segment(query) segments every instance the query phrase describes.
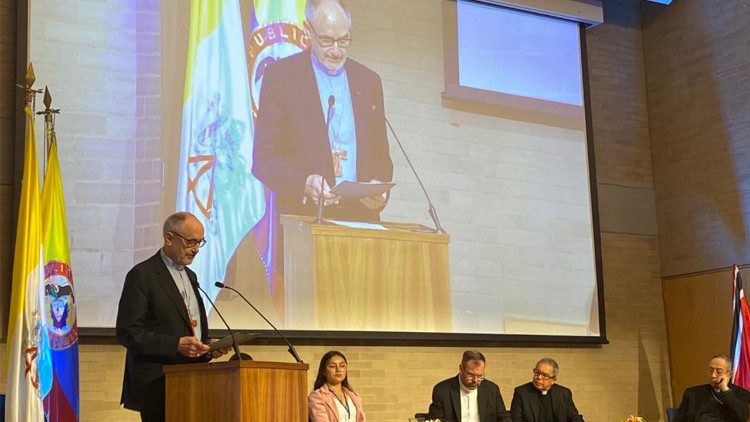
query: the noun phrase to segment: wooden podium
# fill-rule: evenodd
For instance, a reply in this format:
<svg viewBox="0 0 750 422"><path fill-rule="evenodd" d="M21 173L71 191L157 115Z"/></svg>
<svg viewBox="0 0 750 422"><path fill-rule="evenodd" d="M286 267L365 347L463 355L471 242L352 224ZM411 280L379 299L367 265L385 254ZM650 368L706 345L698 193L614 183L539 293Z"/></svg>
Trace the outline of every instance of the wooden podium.
<svg viewBox="0 0 750 422"><path fill-rule="evenodd" d="M315 224L312 217L281 215L284 240L284 326L289 329L334 330L424 331L452 332L451 297L448 260L449 236L421 230L418 224L379 223L387 230L329 224Z"/></svg>
<svg viewBox="0 0 750 422"><path fill-rule="evenodd" d="M304 422L308 420L307 405L307 372L310 365L303 363L289 363L246 361L229 361L216 363L169 365L164 367L166 382L166 422L205 420L248 422L282 422L297 421Z"/></svg>

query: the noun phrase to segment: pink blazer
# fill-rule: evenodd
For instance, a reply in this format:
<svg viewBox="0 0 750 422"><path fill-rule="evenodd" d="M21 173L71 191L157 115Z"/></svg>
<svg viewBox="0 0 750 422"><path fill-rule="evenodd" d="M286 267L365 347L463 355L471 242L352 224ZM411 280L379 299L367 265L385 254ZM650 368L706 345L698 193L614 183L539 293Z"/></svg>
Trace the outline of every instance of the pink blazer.
<svg viewBox="0 0 750 422"><path fill-rule="evenodd" d="M338 416L338 412L336 408L334 395L330 390L326 384L309 394L308 401L309 420L313 422L339 422ZM353 391L343 388L344 391L352 401L357 411L356 422L366 422L366 418L363 409L361 397Z"/></svg>

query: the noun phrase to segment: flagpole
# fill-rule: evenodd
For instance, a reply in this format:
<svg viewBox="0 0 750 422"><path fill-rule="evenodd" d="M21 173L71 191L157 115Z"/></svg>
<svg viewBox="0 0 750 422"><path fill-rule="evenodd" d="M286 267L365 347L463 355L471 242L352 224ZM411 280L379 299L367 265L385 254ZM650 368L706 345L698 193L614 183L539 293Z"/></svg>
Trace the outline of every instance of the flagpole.
<svg viewBox="0 0 750 422"><path fill-rule="evenodd" d="M43 156L43 161L44 165L43 169L42 176L46 175L48 161L48 157L51 146L52 138L55 128L55 115L60 113L60 109L50 109L52 99L48 87L45 86L44 93L44 100L45 110L35 113L38 115L44 115L45 127L45 146Z"/></svg>
<svg viewBox="0 0 750 422"><path fill-rule="evenodd" d="M30 107L33 113L35 109L35 103L36 95L44 92L40 89L37 90L33 89L33 85L36 79L35 77L35 73L33 69L33 64L30 62L27 68L27 71L25 76L24 85L16 84L17 87L25 92L24 103L24 107ZM46 150L45 152L45 159L46 157ZM46 158L45 161L46 164Z"/></svg>
<svg viewBox="0 0 750 422"><path fill-rule="evenodd" d="M36 79L32 63L29 63L25 77L24 85L16 84L16 86L25 92L24 106L31 106L32 112L35 108L35 99L36 95L43 92L41 89L37 90L33 89L32 87Z"/></svg>

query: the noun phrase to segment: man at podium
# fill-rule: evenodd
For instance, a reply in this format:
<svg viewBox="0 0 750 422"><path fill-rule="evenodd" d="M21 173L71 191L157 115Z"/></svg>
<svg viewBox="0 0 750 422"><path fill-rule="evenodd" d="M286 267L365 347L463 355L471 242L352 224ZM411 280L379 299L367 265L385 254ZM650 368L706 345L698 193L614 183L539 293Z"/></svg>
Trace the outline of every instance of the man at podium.
<svg viewBox="0 0 750 422"><path fill-rule="evenodd" d="M178 212L167 218L163 226L163 246L155 255L132 268L126 276L119 304L116 325L116 335L118 342L127 348L121 403L126 408L140 412L142 421L165 421L165 378L162 370L164 365L206 362L227 353L229 349L221 349L208 354L208 323L204 305L199 293L196 274L187 267L205 243L203 226L195 216L186 212Z"/></svg>
<svg viewBox="0 0 750 422"><path fill-rule="evenodd" d="M343 181L391 182L393 170L386 133L381 77L367 67L347 57L347 49L352 42L350 12L340 0L308 0L305 9L305 28L310 38L311 48L270 65L264 74L254 141L253 174L276 194L278 210L281 214L316 215L318 202L321 198L325 206L324 217L360 221L377 221L387 199L386 194L354 199L341 198L331 192L331 187Z"/></svg>

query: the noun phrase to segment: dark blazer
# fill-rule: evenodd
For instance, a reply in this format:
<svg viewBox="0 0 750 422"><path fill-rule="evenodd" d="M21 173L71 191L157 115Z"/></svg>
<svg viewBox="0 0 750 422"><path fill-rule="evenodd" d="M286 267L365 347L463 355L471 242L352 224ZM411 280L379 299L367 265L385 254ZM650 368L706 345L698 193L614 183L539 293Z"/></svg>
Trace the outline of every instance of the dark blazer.
<svg viewBox="0 0 750 422"><path fill-rule="evenodd" d="M434 386L432 394L432 402L429 407L428 415L428 419L440 419L447 422L460 422L461 418L461 408L459 378L457 376L444 380ZM495 422L499 421L510 422L511 420L510 416L506 409L498 386L491 381L485 380L478 386L477 399L478 410L481 422Z"/></svg>
<svg viewBox="0 0 750 422"><path fill-rule="evenodd" d="M540 416L541 408L540 397L541 393L535 388L532 382L530 382L515 388L510 411L513 422L536 422L541 421ZM551 396L552 405L557 422L583 422L583 418L579 413L572 399L572 392L568 388L554 383L550 388L548 392Z"/></svg>
<svg viewBox="0 0 750 422"><path fill-rule="evenodd" d="M177 352L180 337L193 335L186 306L159 252L153 256L138 264L127 273L119 303L116 326L117 341L127 349L121 401L125 408L138 411L159 412L152 406L164 406L164 398L157 400L145 400L145 391L154 392L144 386L160 379L163 384L164 376L162 370L164 365L205 362L211 359L206 355L196 358L187 358ZM193 271L186 269L198 303L203 334L201 341L207 342L208 323L204 306L197 285L197 277Z"/></svg>
<svg viewBox="0 0 750 422"><path fill-rule="evenodd" d="M302 204L306 179L310 174L322 174L330 186L336 185L331 152L325 121L311 59L311 54L308 50L280 60L269 66L264 74L255 129L252 173L266 186L275 191L279 213L287 214L316 215L316 208L310 200L306 205ZM350 90L355 123L357 150L357 177L360 182L375 179L382 181L392 181L393 169L386 133L381 79L376 73L348 57L345 64ZM352 220L379 220L379 210L371 210L352 200L348 210L349 216L331 216L334 206L326 207L326 215L333 218L345 218L350 216Z"/></svg>
<svg viewBox="0 0 750 422"><path fill-rule="evenodd" d="M744 422L748 420L748 406L750 402L750 392L741 387L731 384L729 386L730 390L723 393L715 393L710 383L687 388L683 394L682 401L675 415L674 422L700 422L706 420L721 420L725 422ZM720 418L709 418L709 415Z"/></svg>

